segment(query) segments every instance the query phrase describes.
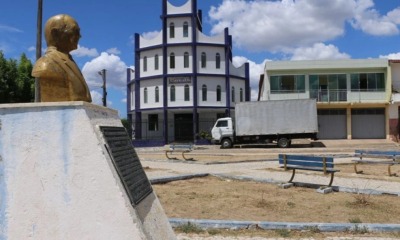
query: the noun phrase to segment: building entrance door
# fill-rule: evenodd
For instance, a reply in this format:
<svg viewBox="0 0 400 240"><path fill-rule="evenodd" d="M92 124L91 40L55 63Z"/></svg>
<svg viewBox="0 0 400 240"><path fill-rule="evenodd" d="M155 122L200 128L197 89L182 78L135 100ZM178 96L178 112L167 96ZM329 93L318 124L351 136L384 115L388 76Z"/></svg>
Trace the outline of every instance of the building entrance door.
<svg viewBox="0 0 400 240"><path fill-rule="evenodd" d="M174 124L175 128L175 141L193 141L193 114L175 114Z"/></svg>

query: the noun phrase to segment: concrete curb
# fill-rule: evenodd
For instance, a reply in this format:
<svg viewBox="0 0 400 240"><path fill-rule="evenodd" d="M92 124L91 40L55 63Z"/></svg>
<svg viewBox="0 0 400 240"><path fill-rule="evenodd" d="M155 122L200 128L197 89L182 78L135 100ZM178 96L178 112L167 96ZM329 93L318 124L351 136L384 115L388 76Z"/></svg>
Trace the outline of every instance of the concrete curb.
<svg viewBox="0 0 400 240"><path fill-rule="evenodd" d="M315 230L316 228L320 231L325 232L364 231L375 232L395 232L400 231L400 224L382 224L362 223L358 224L348 223L306 223L284 222L271 222L253 221L215 220L193 219L186 219L170 218L169 221L172 227L178 227L190 223L204 229L230 229L234 230L241 229L254 229L275 230L279 229L296 230Z"/></svg>

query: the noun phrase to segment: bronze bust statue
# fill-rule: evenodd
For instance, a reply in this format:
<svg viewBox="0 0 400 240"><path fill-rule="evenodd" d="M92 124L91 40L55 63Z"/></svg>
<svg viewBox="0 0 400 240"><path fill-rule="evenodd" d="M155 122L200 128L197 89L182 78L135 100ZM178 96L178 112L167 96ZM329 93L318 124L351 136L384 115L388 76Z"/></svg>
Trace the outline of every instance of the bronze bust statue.
<svg viewBox="0 0 400 240"><path fill-rule="evenodd" d="M68 52L77 49L80 36L81 38L79 24L69 15L61 14L52 17L46 22L45 29L45 37L48 47L45 55L38 59L33 68L32 75L39 79L41 102L72 101L82 101L91 102L92 100L87 84L80 70Z"/></svg>

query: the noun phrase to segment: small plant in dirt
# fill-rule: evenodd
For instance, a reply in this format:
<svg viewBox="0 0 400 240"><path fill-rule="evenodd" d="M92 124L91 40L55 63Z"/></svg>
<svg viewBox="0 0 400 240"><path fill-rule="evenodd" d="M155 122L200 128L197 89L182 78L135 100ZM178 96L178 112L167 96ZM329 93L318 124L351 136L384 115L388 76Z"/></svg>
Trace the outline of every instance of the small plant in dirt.
<svg viewBox="0 0 400 240"><path fill-rule="evenodd" d="M320 233L321 232L319 228L317 227L319 226L309 226L305 227L305 230L315 234L318 233Z"/></svg>
<svg viewBox="0 0 400 240"><path fill-rule="evenodd" d="M350 218L349 221L350 223L354 223L354 224L358 223L362 223L361 219L357 217L355 218Z"/></svg>
<svg viewBox="0 0 400 240"><path fill-rule="evenodd" d="M195 224L194 224L190 222L186 223L188 224L179 225L181 226L177 227L177 230L182 232L185 233L197 233L195 234L203 233L204 231L204 230Z"/></svg>
<svg viewBox="0 0 400 240"><path fill-rule="evenodd" d="M268 207L268 203L264 198L264 192L262 192L261 199L257 202L256 206L259 208L264 208Z"/></svg>
<svg viewBox="0 0 400 240"><path fill-rule="evenodd" d="M365 226L360 226L356 224L352 230L351 229L351 233L356 234L364 234L369 233L369 231L367 227Z"/></svg>
<svg viewBox="0 0 400 240"><path fill-rule="evenodd" d="M286 238L290 237L290 231L287 229L276 229L275 232L281 237Z"/></svg>
<svg viewBox="0 0 400 240"><path fill-rule="evenodd" d="M211 229L206 231L209 233L207 234L212 235L216 235L221 234L221 231L217 229Z"/></svg>

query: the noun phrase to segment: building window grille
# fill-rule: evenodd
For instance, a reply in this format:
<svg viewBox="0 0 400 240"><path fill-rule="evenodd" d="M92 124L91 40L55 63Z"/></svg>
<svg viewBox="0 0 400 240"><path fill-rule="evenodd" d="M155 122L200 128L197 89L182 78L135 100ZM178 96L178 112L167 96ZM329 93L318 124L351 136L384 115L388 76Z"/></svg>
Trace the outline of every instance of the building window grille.
<svg viewBox="0 0 400 240"><path fill-rule="evenodd" d="M189 54L190 53L186 52L184 54L184 68L189 68Z"/></svg>
<svg viewBox="0 0 400 240"><path fill-rule="evenodd" d="M206 64L207 58L206 60L207 56L206 58L206 53L204 52L202 52L201 57L201 68L206 68Z"/></svg>
<svg viewBox="0 0 400 240"><path fill-rule="evenodd" d="M157 54L155 55L154 68L155 70L159 70L159 55Z"/></svg>
<svg viewBox="0 0 400 240"><path fill-rule="evenodd" d="M146 72L147 72L147 57L146 55L143 59L143 71Z"/></svg>
<svg viewBox="0 0 400 240"><path fill-rule="evenodd" d="M189 34L188 35L189 29L189 27L188 22L184 22L183 27L183 37L187 38Z"/></svg>
<svg viewBox="0 0 400 240"><path fill-rule="evenodd" d="M170 88L170 100L171 102L175 102L176 97L175 94L176 94L175 87L173 84Z"/></svg>
<svg viewBox="0 0 400 240"><path fill-rule="evenodd" d="M189 89L190 91L189 85L186 84L184 87L184 101L189 101L190 99L190 93Z"/></svg>
<svg viewBox="0 0 400 240"><path fill-rule="evenodd" d="M175 27L174 23L170 23L169 30L170 30L169 34L170 32L170 38L175 38Z"/></svg>
<svg viewBox="0 0 400 240"><path fill-rule="evenodd" d="M216 101L219 102L221 101L221 87L222 86L218 85L216 91Z"/></svg>
<svg viewBox="0 0 400 240"><path fill-rule="evenodd" d="M159 101L159 88L157 85L155 88L155 102L158 103Z"/></svg>
<svg viewBox="0 0 400 240"><path fill-rule="evenodd" d="M148 103L148 92L147 88L144 88L144 103Z"/></svg>
<svg viewBox="0 0 400 240"><path fill-rule="evenodd" d="M220 69L221 65L221 58L219 53L217 53L216 56L216 69Z"/></svg>
<svg viewBox="0 0 400 240"><path fill-rule="evenodd" d="M172 53L170 55L170 68L173 69L175 68L175 55L176 54Z"/></svg>
<svg viewBox="0 0 400 240"><path fill-rule="evenodd" d="M202 86L202 101L207 101L207 87L204 83Z"/></svg>

